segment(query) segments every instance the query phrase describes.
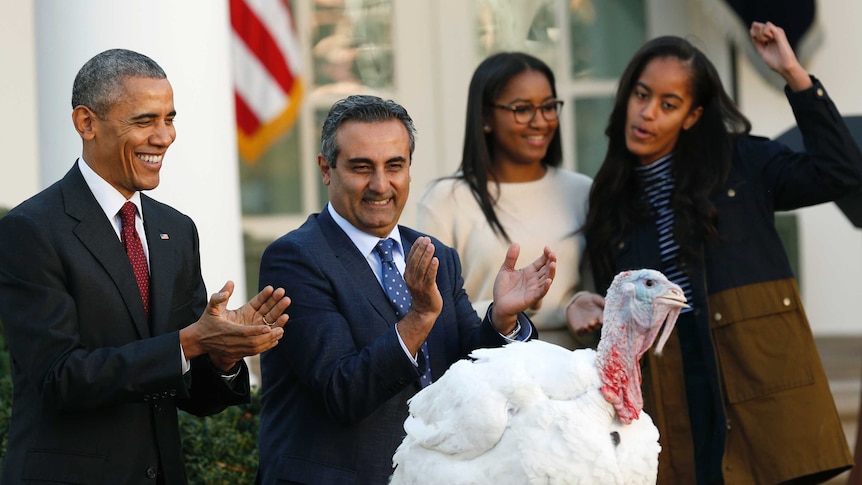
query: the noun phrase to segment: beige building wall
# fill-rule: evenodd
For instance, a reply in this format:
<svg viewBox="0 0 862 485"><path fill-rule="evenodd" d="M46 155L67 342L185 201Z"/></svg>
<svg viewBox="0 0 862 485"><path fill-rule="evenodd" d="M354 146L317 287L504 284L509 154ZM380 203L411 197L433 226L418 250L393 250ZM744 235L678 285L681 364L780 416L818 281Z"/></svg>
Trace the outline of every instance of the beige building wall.
<svg viewBox="0 0 862 485"><path fill-rule="evenodd" d="M0 67L3 73L0 77L0 98L4 115L0 117L0 141L3 147L3 153L0 157L0 208L10 208L33 194L37 191L39 174L37 129L35 44L34 21L34 0L15 0L3 2L0 6Z"/></svg>

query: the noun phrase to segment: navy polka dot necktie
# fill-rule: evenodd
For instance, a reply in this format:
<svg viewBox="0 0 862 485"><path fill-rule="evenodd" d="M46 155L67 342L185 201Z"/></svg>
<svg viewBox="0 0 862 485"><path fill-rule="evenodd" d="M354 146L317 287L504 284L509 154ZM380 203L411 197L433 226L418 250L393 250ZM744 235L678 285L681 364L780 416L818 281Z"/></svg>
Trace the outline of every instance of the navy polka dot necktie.
<svg viewBox="0 0 862 485"><path fill-rule="evenodd" d="M150 291L148 265L138 233L135 226L135 218L137 210L134 203L127 201L122 207L119 213L122 225L121 236L122 243L125 248L132 267L141 296L145 314L149 316Z"/></svg>
<svg viewBox="0 0 862 485"><path fill-rule="evenodd" d="M384 291L399 318L403 318L409 310L412 300L403 278L396 266L393 260L392 251L395 241L390 238L380 240L375 247L375 251L382 263L382 283ZM422 345L421 350L426 362L426 372L419 378L423 388L431 384L431 378L430 359L426 340Z"/></svg>

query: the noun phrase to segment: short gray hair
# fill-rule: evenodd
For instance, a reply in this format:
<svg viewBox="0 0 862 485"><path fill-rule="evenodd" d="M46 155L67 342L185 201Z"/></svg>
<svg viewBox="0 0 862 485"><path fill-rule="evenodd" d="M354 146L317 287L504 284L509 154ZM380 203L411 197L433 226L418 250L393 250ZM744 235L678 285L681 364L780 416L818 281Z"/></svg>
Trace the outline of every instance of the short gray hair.
<svg viewBox="0 0 862 485"><path fill-rule="evenodd" d="M369 122L381 122L396 119L402 122L408 133L410 145L410 151L411 161L415 146L415 135L416 131L412 119L404 107L391 100L385 100L377 96L363 95L354 95L340 100L333 104L323 124L321 135L321 154L331 167L335 167L337 157L340 151L336 139L337 130L347 121Z"/></svg>
<svg viewBox="0 0 862 485"><path fill-rule="evenodd" d="M142 54L124 49L111 49L98 54L85 63L76 75L73 85L72 98L72 108L79 106L86 106L100 116L104 116L123 94L123 83L127 77L139 77L155 79L166 79L167 77L163 69L152 59Z"/></svg>

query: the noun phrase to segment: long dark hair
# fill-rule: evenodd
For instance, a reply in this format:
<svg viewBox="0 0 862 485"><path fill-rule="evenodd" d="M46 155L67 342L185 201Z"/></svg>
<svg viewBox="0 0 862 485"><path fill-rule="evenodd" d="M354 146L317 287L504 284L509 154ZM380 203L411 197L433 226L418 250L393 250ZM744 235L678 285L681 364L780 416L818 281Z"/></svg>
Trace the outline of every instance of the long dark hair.
<svg viewBox="0 0 862 485"><path fill-rule="evenodd" d="M702 113L698 121L687 130L682 130L675 145L672 166L676 187L671 202L675 216L675 237L681 248L680 257L694 254L698 238L718 238L716 210L709 197L726 181L732 161L734 140L737 135L750 133L751 123L739 110L724 90L716 69L704 54L685 39L673 36L662 36L649 41L636 52L621 77L611 115L605 133L608 138L608 149L603 163L595 178L590 194L588 217L584 228L593 262L605 274L612 274L611 248L634 223L647 215L648 208L641 202L634 168L638 163L637 158L627 149L625 139L627 108L630 96L642 72L650 61L657 58L678 58L690 71L690 88L693 98L691 109L702 107Z"/></svg>
<svg viewBox="0 0 862 485"><path fill-rule="evenodd" d="M493 157L493 133L485 133L483 126L499 94L513 77L527 71L536 71L542 73L547 79L551 87L552 95L556 97L555 77L551 69L542 61L528 54L517 52L503 52L488 57L476 68L469 87L464 141L462 159L459 169L461 178L467 182L488 223L497 234L509 242L509 237L497 217L494 209L495 201L490 194L488 188L489 179L497 183L491 170ZM542 161L543 165L557 167L562 163L562 148L558 128Z"/></svg>

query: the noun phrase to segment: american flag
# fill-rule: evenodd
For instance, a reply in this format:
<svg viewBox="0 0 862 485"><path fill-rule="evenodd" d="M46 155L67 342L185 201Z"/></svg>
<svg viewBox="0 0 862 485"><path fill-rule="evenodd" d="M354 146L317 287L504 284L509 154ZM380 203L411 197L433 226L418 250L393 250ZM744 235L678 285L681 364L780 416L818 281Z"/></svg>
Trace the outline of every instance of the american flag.
<svg viewBox="0 0 862 485"><path fill-rule="evenodd" d="M292 128L297 115L302 94L301 71L301 56L292 12L286 0L229 0L233 38L232 40L238 144L241 157L248 162L255 162L272 143Z"/></svg>

